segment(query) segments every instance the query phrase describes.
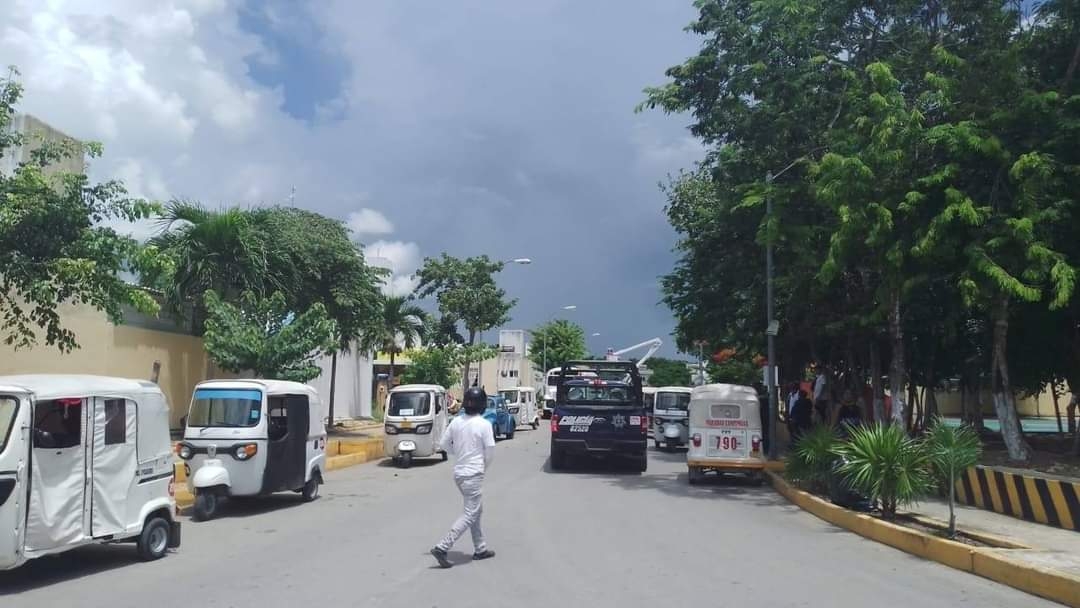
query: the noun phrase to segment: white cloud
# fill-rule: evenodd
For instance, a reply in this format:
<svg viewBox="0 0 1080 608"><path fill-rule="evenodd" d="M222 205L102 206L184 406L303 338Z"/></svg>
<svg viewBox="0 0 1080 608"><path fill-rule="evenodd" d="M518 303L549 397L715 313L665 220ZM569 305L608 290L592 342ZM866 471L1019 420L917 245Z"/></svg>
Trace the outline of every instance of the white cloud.
<svg viewBox="0 0 1080 608"><path fill-rule="evenodd" d="M380 212L376 210L368 208L363 208L358 211L349 213L346 221L347 226L357 235L385 235L392 234L394 230L393 224Z"/></svg>
<svg viewBox="0 0 1080 608"><path fill-rule="evenodd" d="M417 281L413 276L423 260L417 243L400 241L388 241L380 240L364 247L365 259L372 265L390 270L391 275L384 285L383 292L387 294L400 296L412 293L417 285Z"/></svg>

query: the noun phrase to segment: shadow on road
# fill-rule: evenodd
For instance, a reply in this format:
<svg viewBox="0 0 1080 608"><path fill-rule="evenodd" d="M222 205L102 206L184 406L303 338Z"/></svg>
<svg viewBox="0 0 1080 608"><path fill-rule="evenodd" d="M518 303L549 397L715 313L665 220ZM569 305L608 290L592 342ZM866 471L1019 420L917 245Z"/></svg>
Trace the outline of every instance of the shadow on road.
<svg viewBox="0 0 1080 608"><path fill-rule="evenodd" d="M15 594L56 583L75 580L116 569L131 566L140 562L134 544L121 545L97 545L31 560L21 567L11 571L0 572L0 597ZM167 556L160 562L163 566L169 561ZM1 605L8 605L5 601Z"/></svg>
<svg viewBox="0 0 1080 608"><path fill-rule="evenodd" d="M421 469L437 465L444 462L441 457L435 456L436 457L413 459L410 468L414 468ZM391 458L383 458L375 465L382 468L391 468L405 470L409 470L396 464L395 464Z"/></svg>

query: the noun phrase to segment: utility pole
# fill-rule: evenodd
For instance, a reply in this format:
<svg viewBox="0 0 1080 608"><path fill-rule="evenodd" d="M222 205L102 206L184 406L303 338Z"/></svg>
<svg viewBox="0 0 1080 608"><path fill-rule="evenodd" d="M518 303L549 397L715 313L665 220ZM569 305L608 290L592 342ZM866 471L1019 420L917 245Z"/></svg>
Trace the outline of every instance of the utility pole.
<svg viewBox="0 0 1080 608"><path fill-rule="evenodd" d="M292 185L289 200L289 206L291 207L295 207L295 201L296 187Z"/></svg>
<svg viewBox="0 0 1080 608"><path fill-rule="evenodd" d="M771 229L771 223L773 216L773 201L767 190L774 178L770 171L765 176L766 188L766 303L767 327L767 376L766 383L768 394L768 409L767 434L769 440L768 455L769 459L775 459L777 454L776 425L778 418L778 407L775 383L776 379L775 371L776 367L775 338L778 328L774 313L774 291L773 286L774 274L773 243Z"/></svg>

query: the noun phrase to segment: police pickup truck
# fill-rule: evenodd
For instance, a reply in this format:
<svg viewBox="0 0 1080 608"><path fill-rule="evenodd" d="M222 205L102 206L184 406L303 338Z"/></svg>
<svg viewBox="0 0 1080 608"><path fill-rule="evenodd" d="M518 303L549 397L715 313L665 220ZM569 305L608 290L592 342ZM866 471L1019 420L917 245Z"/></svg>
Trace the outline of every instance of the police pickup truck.
<svg viewBox="0 0 1080 608"><path fill-rule="evenodd" d="M642 381L635 364L630 362L596 361L567 362L560 371L554 407L551 418L551 437L550 462L554 470L564 469L574 456L612 456L629 458L637 470L644 472L647 468L647 447L648 419L643 397Z"/></svg>

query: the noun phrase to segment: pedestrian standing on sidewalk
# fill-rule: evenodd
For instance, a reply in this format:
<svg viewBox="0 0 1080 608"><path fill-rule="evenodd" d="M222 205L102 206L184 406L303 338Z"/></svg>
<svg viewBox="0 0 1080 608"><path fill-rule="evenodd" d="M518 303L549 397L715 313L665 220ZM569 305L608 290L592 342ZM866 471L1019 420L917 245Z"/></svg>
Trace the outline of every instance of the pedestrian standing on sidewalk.
<svg viewBox="0 0 1080 608"><path fill-rule="evenodd" d="M453 472L455 482L463 498L464 506L462 515L455 521L447 535L430 551L441 567L448 568L453 565L448 558L449 551L466 530L470 530L474 549L473 560L481 560L495 557L495 552L488 549L481 529L482 501L482 489L485 473L492 460L495 444L492 426L482 415L487 407L487 395L483 389L474 386L465 392L462 405L465 415L455 417L443 435L440 446L443 451L453 456L455 461Z"/></svg>

